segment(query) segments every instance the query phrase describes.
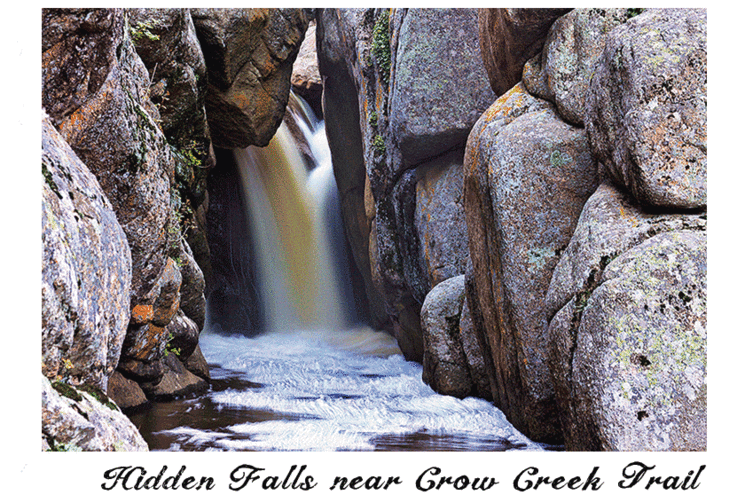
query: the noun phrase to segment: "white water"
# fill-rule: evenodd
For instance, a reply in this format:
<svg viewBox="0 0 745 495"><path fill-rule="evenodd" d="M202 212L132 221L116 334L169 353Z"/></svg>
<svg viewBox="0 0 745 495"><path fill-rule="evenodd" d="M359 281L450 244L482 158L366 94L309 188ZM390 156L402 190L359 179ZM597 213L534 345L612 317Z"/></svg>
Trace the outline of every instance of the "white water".
<svg viewBox="0 0 745 495"><path fill-rule="evenodd" d="M473 398L460 399L436 394L422 382L422 365L405 361L392 336L366 328L347 328L343 314L350 301L341 277L333 273L344 256L328 235L323 220L335 222L338 239L340 218L329 154L322 124L296 110L299 125L304 128L318 163L308 178L286 128L282 126L268 148L236 151L249 204L253 234L258 240L262 271L261 288L270 322L270 333L255 338L215 335L206 329L200 340L201 349L212 367L213 389L205 396L166 406L139 419L152 433L150 448L176 450L288 450L313 451L356 450L495 450L540 448L514 429L496 407L484 400Z"/></svg>
<svg viewBox="0 0 745 495"><path fill-rule="evenodd" d="M264 306L269 332L293 332L299 329L340 327L343 321L342 291L335 276L330 255L332 251L326 230L324 216L326 199L330 193L333 177L330 173L330 154L315 168L322 173L318 178L308 177L300 154L286 125L282 124L266 148L251 147L234 151L242 181L253 236L257 242L260 274L259 286ZM296 117L310 139L314 137L312 128L298 114Z"/></svg>
<svg viewBox="0 0 745 495"><path fill-rule="evenodd" d="M220 428L180 426L158 434L167 438L171 450L306 451L373 450L479 450L536 449L540 448L514 429L499 410L486 401L474 398L459 399L434 393L421 379L422 366L404 360L391 336L367 329L356 329L343 332L302 332L295 334L270 334L256 338L205 335L202 340L203 352L210 363L220 363L221 368L213 371L213 378L239 377L255 385L212 392L207 399L210 403L194 400L191 407L214 410L216 414L235 415L237 411L252 411L252 416Z"/></svg>

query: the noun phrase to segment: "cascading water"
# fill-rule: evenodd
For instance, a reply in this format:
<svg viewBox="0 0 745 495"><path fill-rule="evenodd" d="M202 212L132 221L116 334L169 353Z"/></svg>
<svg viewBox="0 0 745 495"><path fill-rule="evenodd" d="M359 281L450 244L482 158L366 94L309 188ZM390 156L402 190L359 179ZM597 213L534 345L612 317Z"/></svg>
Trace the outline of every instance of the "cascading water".
<svg viewBox="0 0 745 495"><path fill-rule="evenodd" d="M422 366L404 360L392 336L366 328L351 328L351 290L345 269L340 210L323 123L316 120L307 105L293 95L289 108L309 145L316 164L309 174L285 123L267 147L234 151L244 187L252 233L258 248L261 292L270 331L259 337L226 336L204 331L199 344L211 367L211 391L202 397L161 404L132 417L153 450L496 450L541 448L515 430L500 411L486 401L474 398L459 399L439 395L421 381Z"/></svg>
<svg viewBox="0 0 745 495"><path fill-rule="evenodd" d="M321 201L325 198L325 194L320 197L313 197L303 162L286 124L283 123L268 146L264 148L253 147L234 151L244 188L249 220L257 242L260 274L260 287L270 332L286 332L300 329L337 328L342 324L341 292L329 258L330 248L326 234ZM327 177L325 182L316 181L315 190L331 187Z"/></svg>

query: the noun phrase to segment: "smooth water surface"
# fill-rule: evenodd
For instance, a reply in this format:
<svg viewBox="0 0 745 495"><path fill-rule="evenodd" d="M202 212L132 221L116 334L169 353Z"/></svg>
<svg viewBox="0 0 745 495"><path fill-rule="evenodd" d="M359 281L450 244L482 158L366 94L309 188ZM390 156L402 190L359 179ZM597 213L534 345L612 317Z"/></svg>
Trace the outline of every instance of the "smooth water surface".
<svg viewBox="0 0 745 495"><path fill-rule="evenodd" d="M541 449L508 424L502 412L486 401L474 398L458 399L437 394L421 381L422 365L405 361L391 336L367 329L357 329L335 333L315 331L286 334L270 334L255 338L209 334L202 336L200 345L213 370L211 391L202 397L158 404L132 417L153 450L288 451L403 450L427 451Z"/></svg>

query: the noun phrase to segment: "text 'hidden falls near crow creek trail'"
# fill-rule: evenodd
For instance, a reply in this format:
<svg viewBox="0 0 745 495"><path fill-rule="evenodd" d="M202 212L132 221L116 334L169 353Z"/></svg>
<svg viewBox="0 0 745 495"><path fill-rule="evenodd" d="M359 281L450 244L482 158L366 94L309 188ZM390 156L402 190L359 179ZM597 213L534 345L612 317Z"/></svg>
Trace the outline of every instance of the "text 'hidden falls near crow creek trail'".
<svg viewBox="0 0 745 495"><path fill-rule="evenodd" d="M185 465L172 474L170 467L164 465L156 475L149 475L144 467L123 466L105 470L101 489L108 490L213 490L224 482L230 491L243 491L250 492L297 491L302 492L323 488L333 491L384 491L408 486L419 492L436 492L442 490L470 491L533 492L549 492L562 490L602 492L606 482L620 489L632 491L646 491L655 488L678 491L694 490L700 488L705 464L690 470L684 475L659 472L656 466L634 461L625 466L618 476L613 477L601 472L601 468L595 465L585 474L544 474L540 468L533 466L527 467L511 478L495 473L479 476L448 473L445 469L435 466L426 469L411 479L404 475L332 476L333 482L324 486L324 479L314 475L308 465L293 465L284 473L280 474L255 465L242 464L232 469L227 480L218 480L211 476L196 476L188 473Z"/></svg>

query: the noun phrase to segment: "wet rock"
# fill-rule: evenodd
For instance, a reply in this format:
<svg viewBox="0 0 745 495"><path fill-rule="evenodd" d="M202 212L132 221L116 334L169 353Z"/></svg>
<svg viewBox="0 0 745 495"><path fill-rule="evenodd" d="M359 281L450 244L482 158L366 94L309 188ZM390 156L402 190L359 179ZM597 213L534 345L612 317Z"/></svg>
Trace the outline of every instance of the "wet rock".
<svg viewBox="0 0 745 495"><path fill-rule="evenodd" d="M132 316L123 347L119 368L124 374L139 381L151 381L159 379L164 371L161 361L164 355L166 346L168 342L168 333L165 328L172 320L179 310L182 279L178 265L174 259L169 257L163 271L151 290L145 298L153 303L136 305L132 310Z"/></svg>
<svg viewBox="0 0 745 495"><path fill-rule="evenodd" d="M138 383L125 377L115 370L109 378L107 394L122 410L132 410L144 405L148 402L147 398Z"/></svg>
<svg viewBox="0 0 745 495"><path fill-rule="evenodd" d="M470 394L473 388L468 362L462 347L459 330L463 305L465 299L464 276L459 276L447 280L437 285L427 296L421 309L422 327L424 340L423 381L432 387L436 392L461 398Z"/></svg>
<svg viewBox="0 0 745 495"><path fill-rule="evenodd" d="M376 101L372 91L379 86L374 82L369 82L363 74L371 73L370 41L374 13L373 9L319 9L316 16L319 71L324 79L323 103L326 131L334 165L334 171L339 190L342 214L352 254L355 298L362 302L361 306L368 308L364 315L373 327L393 332L393 321L388 315L383 296L374 280L377 275L370 258L373 244L378 241L373 236L374 206L365 157L373 140L372 127L363 123L369 123L373 114L377 116L378 112L363 102L367 94L371 101ZM367 196L370 215L366 214L365 201ZM370 112L361 112L362 107ZM414 314L418 321L418 311Z"/></svg>
<svg viewBox="0 0 745 495"><path fill-rule="evenodd" d="M163 377L156 383L143 383L142 387L148 397L160 400L166 400L188 395L206 390L208 386L207 382L188 371L175 353L171 352L165 356L163 360L165 371Z"/></svg>

